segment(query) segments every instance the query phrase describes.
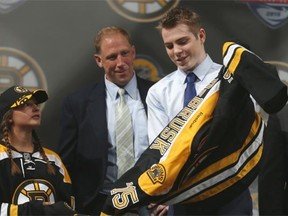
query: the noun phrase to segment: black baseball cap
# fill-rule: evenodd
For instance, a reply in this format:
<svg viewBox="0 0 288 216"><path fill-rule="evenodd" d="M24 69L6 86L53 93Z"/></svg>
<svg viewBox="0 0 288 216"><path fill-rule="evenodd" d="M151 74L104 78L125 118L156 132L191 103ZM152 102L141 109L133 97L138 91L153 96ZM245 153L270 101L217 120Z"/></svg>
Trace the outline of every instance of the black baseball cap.
<svg viewBox="0 0 288 216"><path fill-rule="evenodd" d="M3 116L10 108L15 108L23 104L32 97L35 99L37 104L40 104L44 102L48 99L48 96L45 90L41 89L37 89L32 91L22 86L12 86L3 92L0 96L0 119L1 121Z"/></svg>

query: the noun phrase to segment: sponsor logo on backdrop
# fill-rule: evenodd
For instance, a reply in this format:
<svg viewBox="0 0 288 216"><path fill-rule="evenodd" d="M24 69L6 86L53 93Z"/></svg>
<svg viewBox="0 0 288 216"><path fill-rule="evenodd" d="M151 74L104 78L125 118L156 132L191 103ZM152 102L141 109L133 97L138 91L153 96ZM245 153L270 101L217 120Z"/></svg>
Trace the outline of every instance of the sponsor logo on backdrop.
<svg viewBox="0 0 288 216"><path fill-rule="evenodd" d="M10 12L25 2L27 0L0 0L0 13L8 13Z"/></svg>
<svg viewBox="0 0 288 216"><path fill-rule="evenodd" d="M13 85L21 85L31 90L38 89L38 88L47 89L47 84L45 76L43 71L37 62L30 56L22 51L13 48L5 47L0 47L0 93L6 89Z"/></svg>
<svg viewBox="0 0 288 216"><path fill-rule="evenodd" d="M151 22L156 21L162 18L165 13L172 8L177 6L179 4L180 0L106 0L107 2L114 11L127 19L137 22Z"/></svg>
<svg viewBox="0 0 288 216"><path fill-rule="evenodd" d="M137 55L135 60L134 63L134 67L136 72L138 76L144 79L150 80L155 82L159 80L163 77L163 71L159 64L152 58L149 56L139 54L141 55Z"/></svg>
<svg viewBox="0 0 288 216"><path fill-rule="evenodd" d="M247 3L248 6L251 11L267 26L272 29L275 29L280 27L287 23L288 19L288 0L239 0L242 2Z"/></svg>

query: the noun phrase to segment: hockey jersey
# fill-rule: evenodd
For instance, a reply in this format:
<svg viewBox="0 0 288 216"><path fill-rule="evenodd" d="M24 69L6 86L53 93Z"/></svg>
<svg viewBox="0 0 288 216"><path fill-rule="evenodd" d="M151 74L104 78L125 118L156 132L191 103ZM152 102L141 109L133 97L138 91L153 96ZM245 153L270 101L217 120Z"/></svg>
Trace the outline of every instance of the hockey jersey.
<svg viewBox="0 0 288 216"><path fill-rule="evenodd" d="M0 215L47 215L57 213L60 215L74 212L71 208L74 204L74 200L71 194L71 181L67 171L58 155L54 152L46 148L43 148L46 155L49 161L54 167L55 171L55 175L51 174L48 174L46 161L42 157L39 151L33 152L33 153L19 152L12 147L11 151L14 160L20 169L22 174L11 175L11 160L8 156L7 152L7 148L4 144L0 144ZM43 202L50 202L52 205L43 206Z"/></svg>
<svg viewBox="0 0 288 216"><path fill-rule="evenodd" d="M151 202L170 205L177 203L184 203L197 206L202 205L211 208L221 205L246 189L258 175L263 146L262 139L264 128L264 124L261 118L255 111L251 95L266 112L271 113L279 111L285 104L287 100L287 87L280 81L276 69L262 61L258 56L240 45L233 42L226 42L223 46L223 67L218 76L198 95L174 117L144 152L133 168L128 171L117 181L107 200L101 215L116 215L138 206L144 206Z"/></svg>

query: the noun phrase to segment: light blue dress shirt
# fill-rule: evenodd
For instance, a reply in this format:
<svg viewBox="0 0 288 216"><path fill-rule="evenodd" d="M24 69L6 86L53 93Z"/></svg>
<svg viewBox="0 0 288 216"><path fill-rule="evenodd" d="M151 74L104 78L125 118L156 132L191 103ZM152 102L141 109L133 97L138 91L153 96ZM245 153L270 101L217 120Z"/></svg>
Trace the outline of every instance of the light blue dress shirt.
<svg viewBox="0 0 288 216"><path fill-rule="evenodd" d="M129 82L124 88L127 92L125 95L125 99L130 111L132 118L132 123L134 134L133 140L134 142L134 152L135 162L137 161L143 152L149 145L148 139L147 122L147 116L143 105L140 96L139 91L137 87L137 82L135 73L133 77ZM108 129L108 141L110 145L108 149L108 164L106 177L104 183L103 192L107 193L109 191L111 184L117 180L117 173L118 171L116 163L116 145L115 122L115 109L117 105L119 98L117 94L119 87L105 78L106 92L106 100L107 108L106 112Z"/></svg>
<svg viewBox="0 0 288 216"><path fill-rule="evenodd" d="M184 96L186 85L185 81L186 77L186 73L178 69L177 70L169 74L160 80L149 89L147 96L146 101L148 108L148 130L149 142L150 144L167 125L178 113L183 108ZM197 75L198 79L195 83L196 92L197 94L201 92L218 74L222 66L222 65L213 62L211 58L207 55L204 61L199 65L195 68L193 72Z"/></svg>

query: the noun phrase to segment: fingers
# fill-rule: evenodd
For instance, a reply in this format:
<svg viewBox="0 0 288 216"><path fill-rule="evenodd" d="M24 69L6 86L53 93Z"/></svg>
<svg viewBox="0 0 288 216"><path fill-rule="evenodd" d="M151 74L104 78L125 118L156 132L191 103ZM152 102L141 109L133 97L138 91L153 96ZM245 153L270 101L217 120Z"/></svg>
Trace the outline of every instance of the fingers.
<svg viewBox="0 0 288 216"><path fill-rule="evenodd" d="M151 210L149 214L151 216L166 216L168 214L169 206L161 205L156 206L156 204L152 203L151 202L148 206L149 210L150 208Z"/></svg>

